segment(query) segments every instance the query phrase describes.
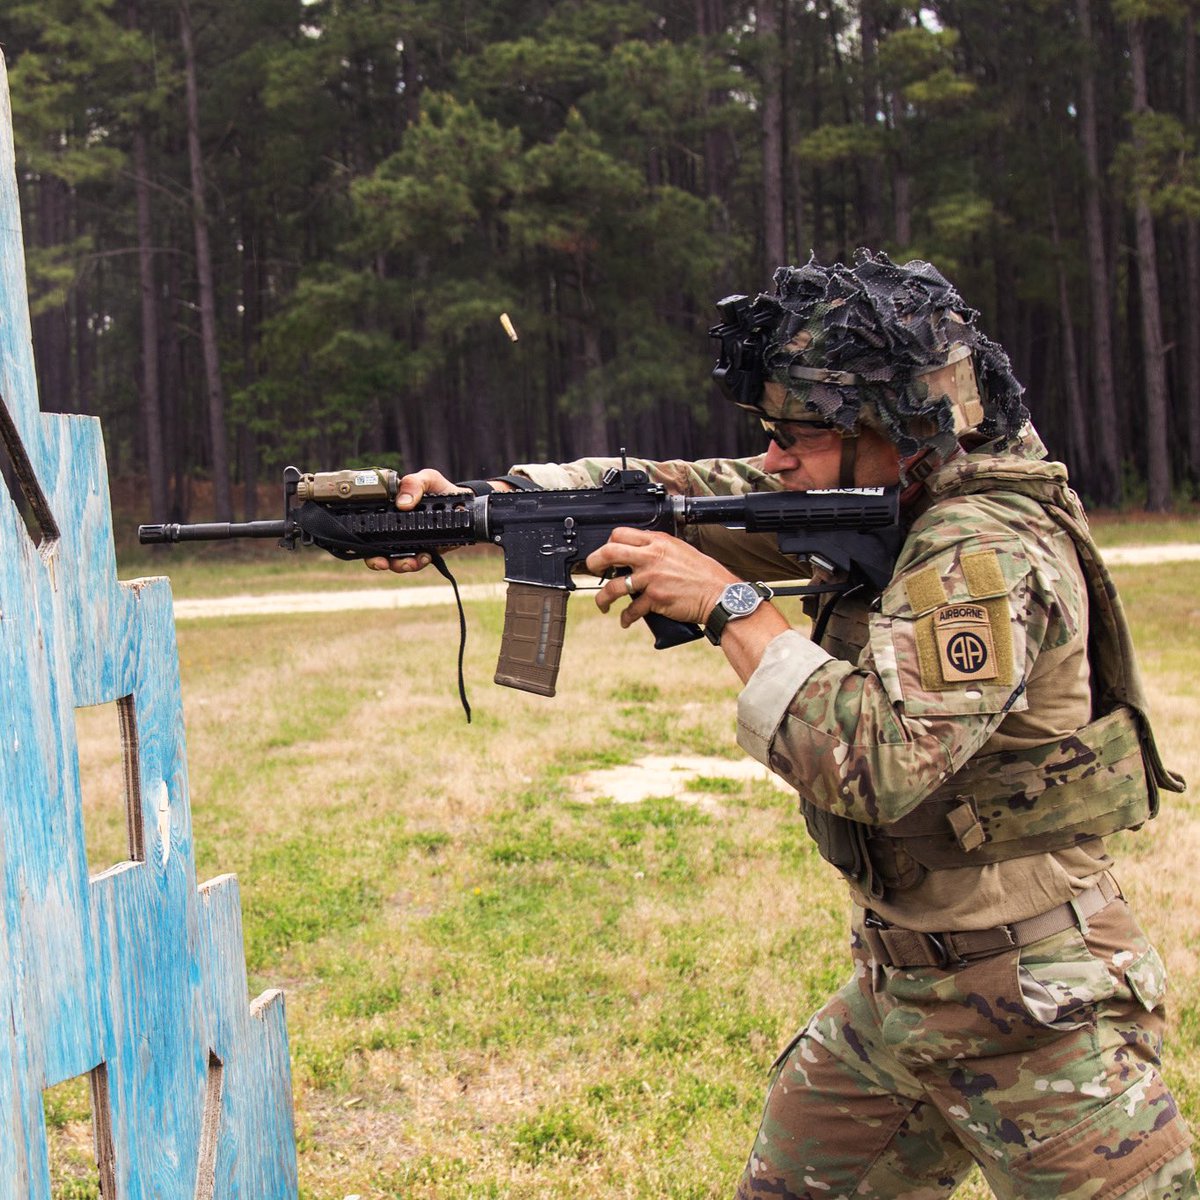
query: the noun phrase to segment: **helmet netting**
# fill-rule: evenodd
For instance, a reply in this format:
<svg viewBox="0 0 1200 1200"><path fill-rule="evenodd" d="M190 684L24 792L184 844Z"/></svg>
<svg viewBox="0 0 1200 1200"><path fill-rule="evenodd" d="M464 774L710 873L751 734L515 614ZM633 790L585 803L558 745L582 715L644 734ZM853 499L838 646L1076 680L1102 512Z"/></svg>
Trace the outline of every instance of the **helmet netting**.
<svg viewBox="0 0 1200 1200"><path fill-rule="evenodd" d="M846 430L865 424L876 426L906 458L925 448L948 454L956 440L953 402L947 394L933 395L918 373L942 366L951 347L962 342L971 348L985 414L978 432L1006 443L1014 439L1029 415L1021 399L1023 388L1013 375L1007 354L973 325L979 315L933 265L920 260L895 265L885 254L858 250L852 268L839 263L826 267L812 259L803 267L782 267L774 274L775 296L759 296L753 307L773 306L779 313L766 342L764 361L768 377L782 384L808 410ZM852 372L864 381L853 385L794 380L788 373L792 365Z"/></svg>

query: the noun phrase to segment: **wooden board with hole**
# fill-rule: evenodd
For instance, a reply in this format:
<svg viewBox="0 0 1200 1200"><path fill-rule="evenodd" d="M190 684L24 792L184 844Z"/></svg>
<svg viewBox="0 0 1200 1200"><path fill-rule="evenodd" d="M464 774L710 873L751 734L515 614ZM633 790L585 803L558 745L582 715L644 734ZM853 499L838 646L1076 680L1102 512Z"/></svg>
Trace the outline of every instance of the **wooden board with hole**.
<svg viewBox="0 0 1200 1200"><path fill-rule="evenodd" d="M40 412L34 373L6 74L0 59L0 610L0 1187L0 1200L51 1197L44 1092L79 1076L88 1080L99 1191L106 1200L207 1200L219 1197L271 1200L298 1194L289 1065L282 992L248 998L237 883L230 875L199 885L195 876L179 671L170 592L166 579L117 582L103 442L98 419ZM89 872L76 737L76 710L115 705L114 738L120 760L113 802L124 806L128 846L106 869Z"/></svg>

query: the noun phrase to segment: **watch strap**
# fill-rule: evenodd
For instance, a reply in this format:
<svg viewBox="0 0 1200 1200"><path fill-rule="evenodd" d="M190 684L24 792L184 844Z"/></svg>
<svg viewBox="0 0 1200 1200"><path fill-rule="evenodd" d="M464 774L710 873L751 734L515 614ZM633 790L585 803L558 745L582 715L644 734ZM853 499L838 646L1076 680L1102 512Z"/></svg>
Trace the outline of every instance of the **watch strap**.
<svg viewBox="0 0 1200 1200"><path fill-rule="evenodd" d="M704 633L706 637L714 646L719 645L724 629L730 618L730 613L719 601L710 613L704 625Z"/></svg>
<svg viewBox="0 0 1200 1200"><path fill-rule="evenodd" d="M713 645L719 645L724 629L730 620L750 615L757 610L758 605L748 613L732 613L723 603L724 593L714 606L705 622L704 634ZM760 582L750 582L749 586L759 595L760 601L768 599L774 594L771 588Z"/></svg>

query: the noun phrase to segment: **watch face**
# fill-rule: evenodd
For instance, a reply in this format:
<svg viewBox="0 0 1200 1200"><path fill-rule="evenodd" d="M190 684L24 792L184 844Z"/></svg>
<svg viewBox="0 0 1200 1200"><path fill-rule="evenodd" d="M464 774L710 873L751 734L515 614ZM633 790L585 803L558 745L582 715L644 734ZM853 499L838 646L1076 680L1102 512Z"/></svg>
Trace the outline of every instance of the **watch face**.
<svg viewBox="0 0 1200 1200"><path fill-rule="evenodd" d="M725 589L721 599L721 604L731 616L745 615L753 612L760 602L761 596L750 583L741 582L728 585Z"/></svg>

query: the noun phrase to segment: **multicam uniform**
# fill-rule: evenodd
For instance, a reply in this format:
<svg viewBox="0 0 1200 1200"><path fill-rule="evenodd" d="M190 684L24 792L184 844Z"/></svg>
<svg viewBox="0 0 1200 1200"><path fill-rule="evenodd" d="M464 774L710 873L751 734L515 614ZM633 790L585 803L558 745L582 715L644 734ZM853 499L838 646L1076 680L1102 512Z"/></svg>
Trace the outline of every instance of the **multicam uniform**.
<svg viewBox="0 0 1200 1200"><path fill-rule="evenodd" d="M983 450L953 459L929 476L891 582L881 597L835 602L819 647L794 630L774 638L738 701L741 746L796 787L821 852L847 874L855 897L854 976L807 1024L783 1054L738 1195L742 1198L937 1197L951 1194L976 1160L999 1197L1197 1197L1187 1129L1159 1073L1166 972L1113 882L1101 834L1140 823L1154 804L1155 783L1178 786L1156 760L1119 604L1100 567L1083 572L1091 541L1064 475L1029 427L1019 444L1000 455ZM672 491L703 495L779 487L758 459L636 464ZM688 536L745 578L780 578L788 566L764 540L696 527ZM592 485L612 459L514 469L545 488ZM878 837L884 825L904 837Z"/></svg>

